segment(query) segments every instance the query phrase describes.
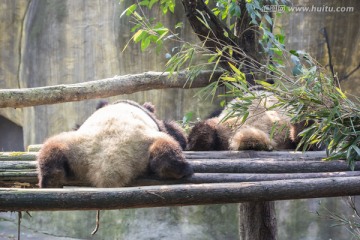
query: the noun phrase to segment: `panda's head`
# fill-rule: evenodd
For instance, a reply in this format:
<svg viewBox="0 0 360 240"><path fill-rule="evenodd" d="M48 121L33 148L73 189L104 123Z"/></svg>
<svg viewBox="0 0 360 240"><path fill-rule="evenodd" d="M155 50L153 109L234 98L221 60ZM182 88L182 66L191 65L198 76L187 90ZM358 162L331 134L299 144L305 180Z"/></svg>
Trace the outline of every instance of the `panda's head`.
<svg viewBox="0 0 360 240"><path fill-rule="evenodd" d="M154 173L161 178L168 179L178 179L191 176L194 173L189 163L186 161L181 148L177 141L169 136L165 135L158 139L151 145L149 150L150 154L150 170Z"/></svg>
<svg viewBox="0 0 360 240"><path fill-rule="evenodd" d="M37 158L38 162L37 170L39 174L39 188L62 187L68 178L72 177L74 175L70 169L67 156L68 148L68 144L64 141L58 141L56 137L52 137L43 145L39 153Z"/></svg>

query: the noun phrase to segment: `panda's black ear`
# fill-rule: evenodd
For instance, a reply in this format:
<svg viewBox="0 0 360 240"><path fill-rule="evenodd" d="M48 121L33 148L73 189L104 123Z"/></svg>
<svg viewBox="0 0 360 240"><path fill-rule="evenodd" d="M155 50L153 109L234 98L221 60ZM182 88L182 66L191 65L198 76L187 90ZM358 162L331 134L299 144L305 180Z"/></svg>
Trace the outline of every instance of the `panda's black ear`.
<svg viewBox="0 0 360 240"><path fill-rule="evenodd" d="M150 147L150 170L154 173L161 178L168 179L178 179L191 176L193 172L192 168L188 162L186 161L181 149L180 145L175 141L169 137L164 137L156 140Z"/></svg>
<svg viewBox="0 0 360 240"><path fill-rule="evenodd" d="M185 149L187 145L187 139L185 133L181 127L174 121L164 121L163 123L165 127L167 133L175 139L180 145L183 151Z"/></svg>
<svg viewBox="0 0 360 240"><path fill-rule="evenodd" d="M97 104L96 106L96 110L97 110L106 106L109 104L108 101L104 100L100 100Z"/></svg>
<svg viewBox="0 0 360 240"><path fill-rule="evenodd" d="M150 112L154 114L155 114L156 110L154 105L150 102L145 102L143 105L143 107L149 111Z"/></svg>

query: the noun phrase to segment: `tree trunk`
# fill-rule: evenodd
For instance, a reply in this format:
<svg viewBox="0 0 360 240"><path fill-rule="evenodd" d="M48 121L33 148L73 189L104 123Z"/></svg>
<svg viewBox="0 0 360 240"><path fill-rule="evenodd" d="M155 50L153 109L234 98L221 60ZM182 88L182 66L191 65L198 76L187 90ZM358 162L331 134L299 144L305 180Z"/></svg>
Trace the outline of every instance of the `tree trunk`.
<svg viewBox="0 0 360 240"><path fill-rule="evenodd" d="M239 235L241 240L272 240L276 239L277 231L276 224L275 202L271 201L272 202L253 202L241 203L239 209L240 220L239 223Z"/></svg>
<svg viewBox="0 0 360 240"><path fill-rule="evenodd" d="M231 58L225 58L219 63L225 70L232 71L228 64L230 60L232 64L238 67L242 64L241 70L245 73L248 84L253 86L255 83L253 73L256 72L259 67L258 60L259 55L257 50L257 42L256 31L247 31L244 37L240 38L234 35L232 31L221 21L214 14L206 4L204 0L196 0L192 1L188 0L181 0L188 20L194 31L201 41L204 42L204 46L209 50L215 53L217 49L224 49L224 47L230 47L233 51ZM250 21L246 11L243 9L243 13L246 21ZM253 41L245 44L245 40ZM240 6L245 8L245 3ZM248 26L248 22L244 23L244 25ZM203 23L206 22L207 26Z"/></svg>

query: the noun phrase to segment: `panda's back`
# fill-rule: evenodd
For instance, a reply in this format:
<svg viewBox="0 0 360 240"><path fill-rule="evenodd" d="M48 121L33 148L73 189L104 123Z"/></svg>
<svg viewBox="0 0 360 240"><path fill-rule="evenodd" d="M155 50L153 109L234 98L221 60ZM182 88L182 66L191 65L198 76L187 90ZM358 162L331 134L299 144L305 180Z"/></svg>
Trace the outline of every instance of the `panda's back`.
<svg viewBox="0 0 360 240"><path fill-rule="evenodd" d="M154 118L149 114L147 110L138 105L134 103L130 104L129 102L120 102L115 104L109 105L98 110L91 115L83 124L78 130L80 132L87 132L85 133L107 130L115 129L116 130L122 129L129 130L129 127L134 128L146 128L154 130L159 132L159 128Z"/></svg>
<svg viewBox="0 0 360 240"><path fill-rule="evenodd" d="M121 186L125 185L140 173L142 173L147 169L149 156L148 150L153 141L157 138L160 131L157 123L148 112L140 106L123 102L119 103L107 106L98 110L86 120L82 126L77 130L80 135L86 136L87 139L80 145L83 156L86 156L88 162L91 166L87 176L94 185L102 187L113 186Z"/></svg>

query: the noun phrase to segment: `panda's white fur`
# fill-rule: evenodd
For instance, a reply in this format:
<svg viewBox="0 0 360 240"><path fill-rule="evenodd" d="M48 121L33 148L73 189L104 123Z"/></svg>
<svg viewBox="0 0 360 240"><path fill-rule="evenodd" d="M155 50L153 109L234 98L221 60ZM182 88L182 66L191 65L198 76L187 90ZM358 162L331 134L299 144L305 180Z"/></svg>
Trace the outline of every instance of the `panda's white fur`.
<svg viewBox="0 0 360 240"><path fill-rule="evenodd" d="M98 110L85 121L77 131L65 132L50 138L45 142L39 154L38 159L39 183L40 187L60 187L69 180L81 180L97 187L119 187L127 185L134 179L148 171L150 162L160 156L159 164L154 164L153 171L161 177L170 177L179 178L192 173L190 167L183 157L180 145L169 135L161 130L158 121L144 108L133 102L125 101L103 107ZM162 172L155 168L163 168L163 165L170 166ZM153 149L159 149L157 153L152 153Z"/></svg>
<svg viewBox="0 0 360 240"><path fill-rule="evenodd" d="M230 102L218 117L208 119L195 125L189 135L188 144L188 150L264 150L287 149L294 148L295 144L290 137L290 127L291 129L290 119L285 113L284 109L275 108L268 110L277 103L277 99L268 92L260 91L256 91L252 93L258 96L262 96L259 101L254 101L249 108L249 114L243 123L242 116L238 116L236 112L232 117L228 117L231 110L234 104L241 104L242 102L236 99ZM272 137L270 137L274 127L277 129Z"/></svg>

